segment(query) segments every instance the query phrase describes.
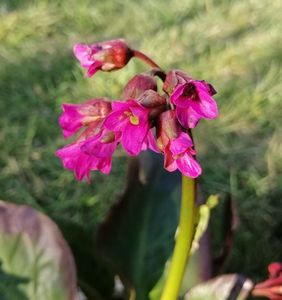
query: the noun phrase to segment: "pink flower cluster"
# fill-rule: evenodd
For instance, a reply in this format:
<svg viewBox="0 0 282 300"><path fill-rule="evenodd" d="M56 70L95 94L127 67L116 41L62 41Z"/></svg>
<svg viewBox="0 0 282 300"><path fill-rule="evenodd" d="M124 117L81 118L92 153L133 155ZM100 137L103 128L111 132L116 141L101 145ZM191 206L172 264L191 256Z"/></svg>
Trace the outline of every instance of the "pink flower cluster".
<svg viewBox="0 0 282 300"><path fill-rule="evenodd" d="M282 298L282 264L278 262L272 262L268 267L269 274L269 278L266 280L260 283L256 284L252 292L252 295L258 297L265 297L271 300L281 300Z"/></svg>
<svg viewBox="0 0 282 300"><path fill-rule="evenodd" d="M99 170L105 174L110 173L113 153L120 143L129 156L135 156L149 148L153 151L164 155L164 168L170 172L177 170L186 176L196 178L201 174L202 170L195 158L196 153L191 136L189 134L190 130L196 126L200 119L214 119L218 116L217 104L212 97L216 92L212 86L204 81L196 80L179 70L173 70L166 74L162 71L153 69L146 73L135 75L125 86L121 100L111 101L105 98L93 99L81 104L63 104L63 112L59 120L65 139L81 131L77 139L72 143L58 150L56 154L60 157L65 168L73 170L78 180L86 179L90 181L90 171ZM115 40L92 45L79 44L74 46L74 53L83 67L87 69L87 76L92 76L97 70L108 71L122 68L127 64L130 58L134 56L134 51L129 48L124 40ZM163 79L163 93L158 93L157 82L157 76Z"/></svg>

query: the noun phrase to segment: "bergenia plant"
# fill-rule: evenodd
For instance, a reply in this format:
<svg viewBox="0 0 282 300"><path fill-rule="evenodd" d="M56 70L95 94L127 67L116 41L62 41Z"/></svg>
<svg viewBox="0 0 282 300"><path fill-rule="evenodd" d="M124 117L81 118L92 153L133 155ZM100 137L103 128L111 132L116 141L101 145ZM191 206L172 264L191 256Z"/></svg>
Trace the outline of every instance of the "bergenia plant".
<svg viewBox="0 0 282 300"><path fill-rule="evenodd" d="M110 100L103 97L88 100L81 104L63 104L63 112L59 121L65 138L77 135L72 143L58 150L56 154L62 161L65 168L73 171L77 180L85 179L90 183L92 171L100 171L105 174L110 174L113 156L119 144L129 156L137 156L143 151L153 151L163 156L164 168L169 172L181 172L183 176L182 187L182 202L178 232L174 253L172 257L161 299L166 300L175 300L178 296L186 264L194 235L196 180L202 173L202 169L196 158L196 151L192 135L192 129L196 127L201 119L214 120L218 115L217 104L213 97L216 93L215 88L209 83L201 79L197 79L181 70L171 70L166 72L150 58L141 52L130 48L125 40L119 39L89 45L85 44L78 44L74 46L74 54L86 72L86 76L90 77L99 71L107 72L124 68L133 57L140 59L151 67L146 73L137 74L125 85L122 95L117 99ZM158 89L158 79L162 82L162 88Z"/></svg>

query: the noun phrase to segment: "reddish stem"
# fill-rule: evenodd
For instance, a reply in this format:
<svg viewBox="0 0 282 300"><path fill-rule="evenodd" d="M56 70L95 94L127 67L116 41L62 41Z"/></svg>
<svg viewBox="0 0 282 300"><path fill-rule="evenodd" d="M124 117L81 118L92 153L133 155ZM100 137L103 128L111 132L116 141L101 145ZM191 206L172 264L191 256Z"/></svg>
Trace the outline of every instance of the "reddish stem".
<svg viewBox="0 0 282 300"><path fill-rule="evenodd" d="M161 67L158 65L151 59L146 55L143 53L137 50L133 50L133 56L140 59L141 60L149 65L153 68L156 68L161 70Z"/></svg>
<svg viewBox="0 0 282 300"><path fill-rule="evenodd" d="M149 72L152 76L156 76L158 77L164 82L166 78L166 74L163 70L154 68L155 69L153 69Z"/></svg>

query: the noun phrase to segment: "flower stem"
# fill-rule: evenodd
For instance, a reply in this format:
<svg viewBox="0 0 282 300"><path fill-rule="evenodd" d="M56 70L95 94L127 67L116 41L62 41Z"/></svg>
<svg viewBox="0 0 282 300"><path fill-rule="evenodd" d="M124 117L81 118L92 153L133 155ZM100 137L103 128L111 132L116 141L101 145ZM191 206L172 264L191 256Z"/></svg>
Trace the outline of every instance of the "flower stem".
<svg viewBox="0 0 282 300"><path fill-rule="evenodd" d="M182 196L181 203L180 218L177 237L176 238L176 242L172 258L162 296L160 300L174 300L178 299L180 289L185 270L188 260L193 237L194 235L195 202L196 192L196 180L189 178L185 176L182 176Z"/></svg>
<svg viewBox="0 0 282 300"><path fill-rule="evenodd" d="M140 59L141 60L149 65L153 68L156 68L161 70L161 67L158 65L151 59L146 55L143 53L137 50L133 50L133 56Z"/></svg>

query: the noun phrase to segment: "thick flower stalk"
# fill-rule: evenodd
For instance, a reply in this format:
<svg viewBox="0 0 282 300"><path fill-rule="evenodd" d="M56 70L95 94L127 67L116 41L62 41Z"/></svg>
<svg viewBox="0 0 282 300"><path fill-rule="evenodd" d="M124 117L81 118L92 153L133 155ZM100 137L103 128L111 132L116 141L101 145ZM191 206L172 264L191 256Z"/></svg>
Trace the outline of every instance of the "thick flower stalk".
<svg viewBox="0 0 282 300"><path fill-rule="evenodd" d="M140 152L149 149L164 156L164 168L169 172L179 171L183 174L181 220L174 253L162 300L177 300L184 269L188 258L194 230L194 218L196 178L201 175L202 169L196 158L196 152L190 131L198 124L201 119L215 119L218 115L217 105L213 97L217 93L212 85L202 80L195 79L181 70L172 70L166 73L151 59L142 52L130 48L125 40L119 39L89 45L85 44L75 44L74 49L74 54L83 68L87 69L87 76L91 77L98 71L111 71L123 68L133 58L140 59L152 68L148 72L137 74L125 85L122 95L118 99L112 100L104 98L91 99L81 104L62 104L63 112L59 120L65 139L76 134L77 138L70 144L58 150L56 154L62 161L65 168L72 170L79 181L85 179L90 183L91 171L98 170L105 174L110 173L114 152L120 144L129 156L137 156ZM162 83L159 90L157 79L161 79Z"/></svg>

